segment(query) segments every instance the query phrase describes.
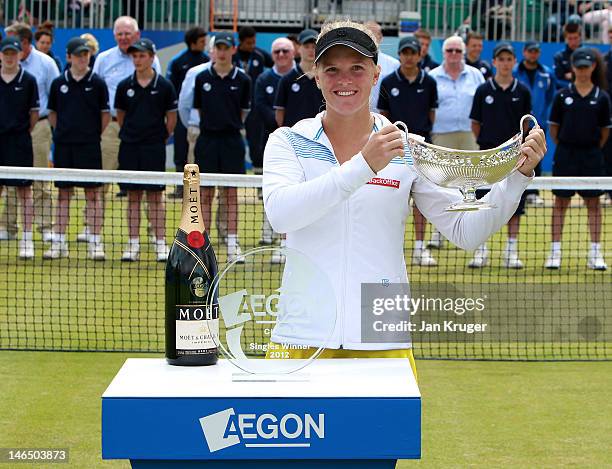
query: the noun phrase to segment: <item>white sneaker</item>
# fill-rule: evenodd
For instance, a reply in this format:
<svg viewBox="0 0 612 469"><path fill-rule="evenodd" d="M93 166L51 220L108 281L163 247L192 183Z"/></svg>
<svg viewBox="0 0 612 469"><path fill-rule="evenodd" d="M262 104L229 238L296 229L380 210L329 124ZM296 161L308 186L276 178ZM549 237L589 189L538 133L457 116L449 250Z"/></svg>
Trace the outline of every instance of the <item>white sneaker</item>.
<svg viewBox="0 0 612 469"><path fill-rule="evenodd" d="M88 246L88 258L92 260L101 261L105 260L105 256L104 247L101 242L95 243L97 242L90 242Z"/></svg>
<svg viewBox="0 0 612 469"><path fill-rule="evenodd" d="M593 270L599 270L603 271L607 270L607 265L601 252L599 249L591 249L589 253L587 267Z"/></svg>
<svg viewBox="0 0 612 469"><path fill-rule="evenodd" d="M554 250L556 251L551 251L551 252L545 264L545 268L548 269L559 269L561 265L561 251L558 251Z"/></svg>
<svg viewBox="0 0 612 469"><path fill-rule="evenodd" d="M77 242L89 242L90 240L90 234L88 229L87 228L83 228L85 229L80 233L78 233L76 238Z"/></svg>
<svg viewBox="0 0 612 469"><path fill-rule="evenodd" d="M157 244L157 237L156 239L155 235L149 235L149 242L154 246L158 245Z"/></svg>
<svg viewBox="0 0 612 469"><path fill-rule="evenodd" d="M121 261L129 262L133 262L137 261L139 257L140 245L137 243L128 242L124 251L121 258Z"/></svg>
<svg viewBox="0 0 612 469"><path fill-rule="evenodd" d="M441 234L440 232L434 229L432 232L431 237L429 241L426 246L428 248L432 248L439 249L443 248L445 239Z"/></svg>
<svg viewBox="0 0 612 469"><path fill-rule="evenodd" d="M272 245L274 241L272 237L267 237L262 236L258 242L259 245L262 246L268 246Z"/></svg>
<svg viewBox="0 0 612 469"><path fill-rule="evenodd" d="M415 248L413 251L412 262L413 265L417 265L427 267L437 266L437 262L433 256L432 256L430 251L426 248L419 249Z"/></svg>
<svg viewBox="0 0 612 469"><path fill-rule="evenodd" d="M473 268L482 268L488 265L488 250L486 246L481 246L475 251L474 256L470 262L468 263L468 267Z"/></svg>
<svg viewBox="0 0 612 469"><path fill-rule="evenodd" d="M32 240L27 240L21 239L19 242L19 258L24 259L32 259L34 256L34 244Z"/></svg>
<svg viewBox="0 0 612 469"><path fill-rule="evenodd" d="M17 235L15 234L11 234L6 230L0 230L0 241L13 240L17 239Z"/></svg>
<svg viewBox="0 0 612 469"><path fill-rule="evenodd" d="M42 234L42 239L44 243L49 243L53 242L54 238L54 233L51 231L43 231Z"/></svg>
<svg viewBox="0 0 612 469"><path fill-rule="evenodd" d="M69 252L67 243L63 243L58 241L53 241L49 249L43 253L43 259L52 259L65 258L69 257Z"/></svg>
<svg viewBox="0 0 612 469"><path fill-rule="evenodd" d="M528 194L525 199L525 201L527 205L540 207L544 205L544 200L537 194Z"/></svg>
<svg viewBox="0 0 612 469"><path fill-rule="evenodd" d="M522 269L524 266L522 262L519 258L517 250L506 250L503 255L502 264L504 267L512 269Z"/></svg>
<svg viewBox="0 0 612 469"><path fill-rule="evenodd" d="M241 249L239 244L236 244L233 248L228 245L227 250L227 258L228 262L234 262L234 261L239 264L244 264L245 260L243 256L242 255Z"/></svg>
<svg viewBox="0 0 612 469"><path fill-rule="evenodd" d="M169 249L164 240L158 240L155 245L156 255L156 260L159 262L163 262L167 261L169 254Z"/></svg>
<svg viewBox="0 0 612 469"><path fill-rule="evenodd" d="M287 257L278 250L274 250L271 257L270 262L272 264L283 264Z"/></svg>

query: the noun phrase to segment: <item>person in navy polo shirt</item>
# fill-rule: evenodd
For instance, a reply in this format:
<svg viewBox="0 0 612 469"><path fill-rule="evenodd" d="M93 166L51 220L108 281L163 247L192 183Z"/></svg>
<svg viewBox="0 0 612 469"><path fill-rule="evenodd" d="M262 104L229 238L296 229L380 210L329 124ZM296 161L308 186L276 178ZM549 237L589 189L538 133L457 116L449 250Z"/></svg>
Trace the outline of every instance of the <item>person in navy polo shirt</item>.
<svg viewBox="0 0 612 469"><path fill-rule="evenodd" d="M19 57L21 50L21 43L17 38L9 37L0 42L0 108L4 110L0 115L0 166L14 166L33 167L33 153L31 132L38 120L39 97L36 79L20 66ZM33 181L4 179L0 182L7 186L15 186L18 198L21 206L23 223L19 251L19 257L23 259L30 259L34 257L34 246L32 238L33 200L31 186Z"/></svg>
<svg viewBox="0 0 612 469"><path fill-rule="evenodd" d="M432 39L431 34L426 30L420 29L415 32L415 36L419 41L421 45L421 52L420 50L421 58L419 63L419 67L423 70L428 73L440 65L432 59L429 53L430 46Z"/></svg>
<svg viewBox="0 0 612 469"><path fill-rule="evenodd" d="M483 35L474 32L472 32L467 35L466 42L466 48L465 63L470 66L474 67L481 71L485 79L491 78L493 75L493 71L491 65L486 61L481 59L481 55L483 47Z"/></svg>
<svg viewBox="0 0 612 469"><path fill-rule="evenodd" d="M240 132L251 105L251 80L245 72L232 64L232 56L236 50L232 34L218 34L215 39L215 58L211 67L203 71L196 77L194 89L194 100L193 107L200 111L200 133L195 149L195 161L203 173L245 174L245 150ZM238 211L237 188L225 188L222 195L225 199L225 206L227 210L227 249L228 259L244 262L238 240L237 232L238 224ZM203 187L201 202L205 225L210 227L211 207L215 189L210 187Z"/></svg>
<svg viewBox="0 0 612 469"><path fill-rule="evenodd" d="M553 101L549 123L551 137L557 145L553 161L553 176L587 176L596 177L605 175L602 148L608 139L611 125L609 95L601 88L605 86L605 76L600 55L593 49L581 47L574 51L571 57L572 72L575 77L573 83L558 92ZM600 242L601 234L601 211L599 198L602 191L579 190L578 194L582 197L587 208L589 229L591 238L591 247L587 260L587 267L594 270L607 270ZM561 265L561 240L565 214L575 190L553 190L555 197L552 218L552 239L551 252L544 266L550 269L559 269Z"/></svg>
<svg viewBox="0 0 612 469"><path fill-rule="evenodd" d="M421 46L417 38L408 36L400 39L398 51L401 66L382 80L377 107L382 115L389 118L391 122L402 121L406 124L410 132L423 136L427 141L431 143L431 131L437 106L437 88L435 80L418 67ZM415 246L413 251L412 264L426 266L434 266L438 264L424 244L424 239L426 224L426 220L416 206L413 209L415 228Z"/></svg>
<svg viewBox="0 0 612 469"><path fill-rule="evenodd" d="M265 71L257 80L255 85L254 100L254 107L262 120L264 127L264 133L262 145L265 148L269 135L278 127L275 116L274 103L276 92L281 78L292 70L294 65L294 54L293 43L287 38L276 38L271 47L274 66L270 69ZM263 216L262 233L259 245L271 245L274 241L275 234L264 211ZM283 261L281 253L276 249L272 254L271 263L280 263ZM281 245L284 245L284 238L281 238Z"/></svg>
<svg viewBox="0 0 612 469"><path fill-rule="evenodd" d="M522 116L531 113L531 96L529 90L512 75L512 70L516 63L516 57L513 47L508 43L500 43L495 47L493 55L493 65L496 70L496 75L478 87L475 94L470 115L473 131L480 149L487 149L494 148L516 135L519 130L519 123ZM524 212L524 193L519 205L508 224L508 237L502 260L503 267L519 269L524 266L518 256L517 238L519 233L520 217ZM482 244L476 251L473 259L469 262L468 267L479 268L486 266L488 262L488 250L486 244ZM477 197L481 197L488 191L477 191Z"/></svg>
<svg viewBox="0 0 612 469"><path fill-rule="evenodd" d="M563 31L563 35L566 47L553 55L553 69L556 80L557 88L564 88L568 86L572 78L572 73L571 56L574 51L581 46L581 28L579 23L572 23L564 24Z"/></svg>
<svg viewBox="0 0 612 469"><path fill-rule="evenodd" d="M530 90L532 99L532 106L533 114L540 123L547 122L550 109L556 90L556 81L553 73L548 67L540 63L541 47L539 43L535 41L530 41L525 43L523 50L523 60L513 69L513 75ZM542 206L544 202L539 196L539 191L536 189L529 189L525 191L526 199L526 203L538 206ZM536 176L541 176L541 164L537 164L535 171Z"/></svg>
<svg viewBox="0 0 612 469"><path fill-rule="evenodd" d="M285 75L280 81L275 101L276 119L279 126L292 126L299 121L306 118L311 118L323 110L324 104L321 92L317 86L313 75L315 52L315 43L317 39L318 33L310 29L306 29L299 34L301 62L290 72Z"/></svg>
<svg viewBox="0 0 612 469"><path fill-rule="evenodd" d="M232 59L234 64L246 72L250 78L253 88L257 79L266 69L274 65L272 57L268 52L260 48L256 47L256 30L252 27L246 26L240 28L238 35L239 43ZM264 129L261 117L254 108L248 115L244 124L247 140L249 147L249 154L253 167L254 174L262 174L263 160L263 147ZM255 90L251 89L251 95L253 96Z"/></svg>
<svg viewBox="0 0 612 469"><path fill-rule="evenodd" d="M148 171L165 171L166 152L165 148L167 139L172 133L176 124L177 114L177 96L173 85L153 68L156 52L155 44L148 39L140 39L128 48L128 53L132 56L135 73L119 83L115 97L115 106L120 129L119 170ZM167 260L168 252L165 237L165 210L163 196L164 186L128 184L124 186L128 193L128 206L127 211L129 240L122 257L122 261L137 261L139 254L140 205L144 193L146 193L148 219L152 227L157 261L163 262Z"/></svg>
<svg viewBox="0 0 612 469"><path fill-rule="evenodd" d="M606 73L607 89L610 94L612 91L612 47L611 47L605 55L604 59L606 66ZM609 138L604 148L604 155L606 162L606 174L608 177L612 177L612 138ZM608 42L612 45L612 26L608 31ZM608 203L612 206L612 189L608 191Z"/></svg>
<svg viewBox="0 0 612 469"><path fill-rule="evenodd" d="M185 32L184 41L187 47L172 59L168 67L166 76L172 83L178 96L180 93L182 84L188 70L200 64L209 62L211 60L204 51L206 46L206 31L201 27L197 26L189 29ZM187 137L187 129L178 118L174 133L174 158L175 168L177 172L183 172L184 165L188 162L189 145ZM182 198L183 194L182 186L179 185L171 196L174 198Z"/></svg>
<svg viewBox="0 0 612 469"><path fill-rule="evenodd" d="M102 159L100 142L102 133L110 120L110 110L106 83L89 68L91 51L85 39L76 36L67 42L67 61L71 64L70 68L52 82L48 103L50 123L54 129L54 167L59 168L102 169ZM59 188L56 212L56 223L51 248L44 253L43 257L49 259L68 257L69 253L65 236L70 214L70 203L75 186L84 187L86 199L85 216L90 229L88 257L94 260L104 260L105 255L101 239L101 231L103 220L102 194L100 188L102 184L58 181L54 184Z"/></svg>

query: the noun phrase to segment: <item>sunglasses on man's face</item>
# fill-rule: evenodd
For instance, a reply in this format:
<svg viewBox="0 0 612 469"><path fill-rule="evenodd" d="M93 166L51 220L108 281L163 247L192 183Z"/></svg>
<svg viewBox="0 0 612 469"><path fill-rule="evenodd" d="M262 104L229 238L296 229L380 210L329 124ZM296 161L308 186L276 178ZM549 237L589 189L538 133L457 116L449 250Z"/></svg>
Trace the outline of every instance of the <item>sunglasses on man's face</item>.
<svg viewBox="0 0 612 469"><path fill-rule="evenodd" d="M278 49L273 51L273 54L287 54L291 51L288 49Z"/></svg>
<svg viewBox="0 0 612 469"><path fill-rule="evenodd" d="M450 54L454 53L461 54L463 52L462 49L445 49L445 53L446 52Z"/></svg>

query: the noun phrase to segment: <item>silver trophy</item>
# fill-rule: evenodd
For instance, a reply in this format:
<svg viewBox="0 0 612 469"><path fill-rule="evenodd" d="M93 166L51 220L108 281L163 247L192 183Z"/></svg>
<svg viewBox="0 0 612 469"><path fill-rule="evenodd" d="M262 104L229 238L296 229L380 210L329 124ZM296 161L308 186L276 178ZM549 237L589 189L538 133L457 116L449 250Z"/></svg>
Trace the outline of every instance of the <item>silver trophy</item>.
<svg viewBox="0 0 612 469"><path fill-rule="evenodd" d="M478 200L475 193L477 188L493 184L504 179L522 165L524 159L521 155L521 146L524 140L523 135L525 120L529 119L534 123L534 127L539 126L534 116L528 114L521 118L519 132L513 137L497 147L492 149L475 151L451 149L424 142L422 138L409 133L405 124L400 121L393 124L399 127L403 127L406 131L408 147L415 167L419 174L435 184L447 188L459 189L464 199L447 207L446 211L471 211L495 208L494 204Z"/></svg>

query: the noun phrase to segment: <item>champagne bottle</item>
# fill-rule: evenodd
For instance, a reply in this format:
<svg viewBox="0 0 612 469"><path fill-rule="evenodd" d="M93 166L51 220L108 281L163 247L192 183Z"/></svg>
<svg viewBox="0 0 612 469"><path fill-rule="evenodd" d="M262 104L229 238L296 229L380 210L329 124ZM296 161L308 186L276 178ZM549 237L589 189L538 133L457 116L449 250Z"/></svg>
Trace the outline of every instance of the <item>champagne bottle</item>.
<svg viewBox="0 0 612 469"><path fill-rule="evenodd" d="M200 180L199 167L193 163L184 166L182 217L166 265L165 306L166 359L171 365L195 366L216 364L218 357L217 342L219 324L217 296L209 299L209 292L217 272L217 264L216 257L204 225L200 204ZM209 309L208 301L212 302L213 307Z"/></svg>

